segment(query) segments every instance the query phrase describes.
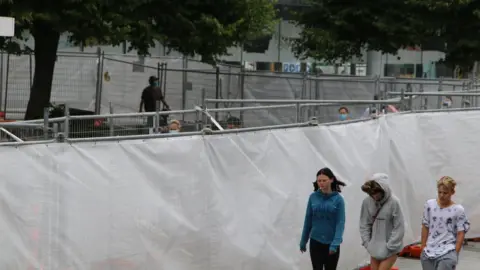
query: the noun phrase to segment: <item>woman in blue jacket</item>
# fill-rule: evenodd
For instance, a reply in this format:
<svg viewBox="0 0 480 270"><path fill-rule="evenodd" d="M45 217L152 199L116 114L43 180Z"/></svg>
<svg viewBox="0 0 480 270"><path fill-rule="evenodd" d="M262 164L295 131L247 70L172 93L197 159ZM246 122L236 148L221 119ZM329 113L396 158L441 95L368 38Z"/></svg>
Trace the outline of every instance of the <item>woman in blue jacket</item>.
<svg viewBox="0 0 480 270"><path fill-rule="evenodd" d="M302 253L306 251L306 245L310 239L310 254L312 265L314 270L336 270L340 254L340 245L342 242L345 224L345 205L343 197L340 194L341 190L340 187L346 184L338 180L329 168L324 168L317 172L316 182L314 182L314 191L310 196L308 201L304 224L300 245L300 250Z"/></svg>

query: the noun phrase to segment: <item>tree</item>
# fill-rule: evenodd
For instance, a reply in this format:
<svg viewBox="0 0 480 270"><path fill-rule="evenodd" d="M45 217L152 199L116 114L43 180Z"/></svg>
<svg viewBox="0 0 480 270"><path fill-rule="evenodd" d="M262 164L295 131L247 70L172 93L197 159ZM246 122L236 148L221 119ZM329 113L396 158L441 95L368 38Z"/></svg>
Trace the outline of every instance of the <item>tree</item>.
<svg viewBox="0 0 480 270"><path fill-rule="evenodd" d="M62 33L68 33L71 42L78 45L94 40L97 44L119 45L126 40L131 44L129 50L135 49L142 55L148 55L148 50L157 41L188 56L199 55L206 61L215 61L218 56L226 54L229 47L236 46L244 40L273 30L275 11L271 0L228 0L206 1L168 0L65 0L48 1L27 0L0 0L0 16L16 17L16 39L0 38L0 48L14 53L32 50L21 46L21 41L30 34L34 38L35 70L25 120L43 118L43 108L49 105L54 70L59 39Z"/></svg>
<svg viewBox="0 0 480 270"><path fill-rule="evenodd" d="M398 0L394 1L384 0L364 0L352 1L347 4L333 0L311 0L311 7L297 14L296 19L297 25L303 28L299 38L293 42L294 52L300 58L310 57L328 62L347 61L356 56L360 56L363 49L380 51L384 53L396 54L399 49L411 46L425 46L434 40L438 49L446 53L445 62L451 65L472 66L474 61L480 60L480 37L475 33L480 26L479 13L480 1L468 0Z"/></svg>

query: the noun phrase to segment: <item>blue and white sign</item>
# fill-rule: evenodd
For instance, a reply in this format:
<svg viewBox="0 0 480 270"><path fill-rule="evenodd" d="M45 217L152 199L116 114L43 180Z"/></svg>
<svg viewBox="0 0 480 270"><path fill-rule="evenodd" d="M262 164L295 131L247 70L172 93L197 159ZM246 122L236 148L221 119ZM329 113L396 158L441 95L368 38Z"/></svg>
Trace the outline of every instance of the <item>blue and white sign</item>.
<svg viewBox="0 0 480 270"><path fill-rule="evenodd" d="M301 63L283 63L283 72L288 73L300 73L301 71ZM310 63L306 63L306 71L308 74L311 70L311 65Z"/></svg>
<svg viewBox="0 0 480 270"><path fill-rule="evenodd" d="M283 72L290 73L297 73L301 72L301 64L299 63L283 63Z"/></svg>

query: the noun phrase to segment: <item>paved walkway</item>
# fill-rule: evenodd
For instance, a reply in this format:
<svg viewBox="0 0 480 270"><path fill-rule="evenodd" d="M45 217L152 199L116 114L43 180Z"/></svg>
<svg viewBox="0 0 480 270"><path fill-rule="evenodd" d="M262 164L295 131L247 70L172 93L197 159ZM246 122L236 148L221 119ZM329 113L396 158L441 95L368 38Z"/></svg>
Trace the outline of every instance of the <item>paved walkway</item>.
<svg viewBox="0 0 480 270"><path fill-rule="evenodd" d="M472 243L464 249L460 256L460 261L457 267L457 270L474 270L480 268L480 243ZM419 260L403 258L400 258L395 266L398 266L400 270L422 270Z"/></svg>

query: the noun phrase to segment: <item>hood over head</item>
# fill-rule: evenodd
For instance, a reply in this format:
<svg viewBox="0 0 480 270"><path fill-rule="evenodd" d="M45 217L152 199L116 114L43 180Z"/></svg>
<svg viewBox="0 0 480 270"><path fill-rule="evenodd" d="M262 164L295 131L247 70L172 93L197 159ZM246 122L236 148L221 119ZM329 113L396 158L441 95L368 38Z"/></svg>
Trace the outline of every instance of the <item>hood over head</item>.
<svg viewBox="0 0 480 270"><path fill-rule="evenodd" d="M376 173L374 174L368 178L366 184L369 182L373 181L377 183L380 186L384 193L384 197L383 198L379 203L383 204L386 201L391 197L391 190L388 183L389 179L388 175L384 173Z"/></svg>

